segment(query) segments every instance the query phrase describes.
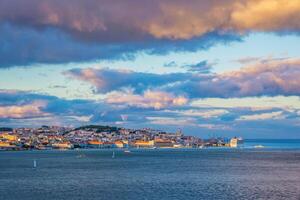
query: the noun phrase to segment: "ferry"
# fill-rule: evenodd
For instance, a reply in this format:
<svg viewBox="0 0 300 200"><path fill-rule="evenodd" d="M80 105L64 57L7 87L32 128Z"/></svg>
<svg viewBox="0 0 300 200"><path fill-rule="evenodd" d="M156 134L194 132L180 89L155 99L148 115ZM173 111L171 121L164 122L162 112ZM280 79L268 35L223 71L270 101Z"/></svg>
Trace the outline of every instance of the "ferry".
<svg viewBox="0 0 300 200"><path fill-rule="evenodd" d="M243 144L244 143L243 138L239 137L237 137L239 138L235 137L231 139L229 145L231 147L235 148Z"/></svg>

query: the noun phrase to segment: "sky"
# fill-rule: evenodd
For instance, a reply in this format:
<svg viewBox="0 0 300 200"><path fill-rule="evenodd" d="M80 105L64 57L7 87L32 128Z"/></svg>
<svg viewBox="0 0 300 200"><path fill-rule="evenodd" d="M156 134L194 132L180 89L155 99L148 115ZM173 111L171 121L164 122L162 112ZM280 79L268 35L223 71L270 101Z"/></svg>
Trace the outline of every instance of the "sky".
<svg viewBox="0 0 300 200"><path fill-rule="evenodd" d="M206 0L73 0L71 4L70 0L0 0L0 126L11 127L37 127L43 125L78 126L90 124L103 124L131 128L151 128L174 132L180 128L186 135L195 135L203 138L221 136L229 137L240 136L247 138L300 138L300 0L226 0L222 1Z"/></svg>

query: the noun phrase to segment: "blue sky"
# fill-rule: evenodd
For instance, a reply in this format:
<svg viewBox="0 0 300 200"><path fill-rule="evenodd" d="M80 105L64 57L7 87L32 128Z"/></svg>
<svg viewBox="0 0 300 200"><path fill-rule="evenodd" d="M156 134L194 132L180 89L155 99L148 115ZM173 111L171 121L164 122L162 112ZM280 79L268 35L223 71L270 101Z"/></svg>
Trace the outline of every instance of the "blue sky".
<svg viewBox="0 0 300 200"><path fill-rule="evenodd" d="M0 18L0 122L0 126L39 126L43 124L52 125L78 126L85 124L105 124L136 128L151 127L175 132L179 127L187 134L205 137L214 135L225 136L239 135L248 138L300 138L300 91L298 78L300 74L300 24L296 22L300 8L300 3L296 1L286 4L281 0L261 1L237 1L231 0L223 2L192 1L188 3L181 1L154 1L150 3L146 0L133 5L142 10L149 9L153 11L128 13L123 0L112 3L102 1L105 11L99 5L100 1L90 1L89 3L79 0L74 3L75 10L69 10L67 1L56 2L43 0L40 7L34 9L31 4L38 3L34 0L24 1L14 1L0 0L0 11L5 8ZM257 19L248 18L248 14L258 14ZM85 5L96 9L87 12ZM20 8L21 3L27 6L28 10ZM122 11L118 11L117 6L125 6ZM223 8L221 13L214 13L218 8ZM200 15L195 8L204 11ZM224 20L224 16L229 16L228 21ZM14 7L18 10L8 10ZM33 20L38 16L40 20Z"/></svg>

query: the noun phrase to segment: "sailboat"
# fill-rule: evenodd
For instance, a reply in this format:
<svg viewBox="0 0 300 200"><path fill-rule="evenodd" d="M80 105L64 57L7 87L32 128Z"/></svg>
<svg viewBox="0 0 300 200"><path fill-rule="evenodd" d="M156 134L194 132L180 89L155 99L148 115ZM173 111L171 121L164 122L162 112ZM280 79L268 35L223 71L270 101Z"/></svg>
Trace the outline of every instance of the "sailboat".
<svg viewBox="0 0 300 200"><path fill-rule="evenodd" d="M37 166L37 161L35 160L33 160L33 168L36 168Z"/></svg>
<svg viewBox="0 0 300 200"><path fill-rule="evenodd" d="M115 152L113 150L112 157L113 158L115 158Z"/></svg>

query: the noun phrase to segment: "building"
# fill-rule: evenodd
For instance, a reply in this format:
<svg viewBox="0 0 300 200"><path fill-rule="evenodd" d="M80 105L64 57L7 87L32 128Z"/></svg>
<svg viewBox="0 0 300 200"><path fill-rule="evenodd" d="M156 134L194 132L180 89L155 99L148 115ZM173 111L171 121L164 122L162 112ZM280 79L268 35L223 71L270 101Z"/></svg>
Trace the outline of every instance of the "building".
<svg viewBox="0 0 300 200"><path fill-rule="evenodd" d="M155 147L164 148L170 148L174 147L174 145L172 141L171 140L157 139L155 141Z"/></svg>
<svg viewBox="0 0 300 200"><path fill-rule="evenodd" d="M104 142L103 144L103 148L114 148L115 146L116 145L112 142Z"/></svg>
<svg viewBox="0 0 300 200"><path fill-rule="evenodd" d="M90 148L103 148L103 144L105 144L101 141L95 140L90 140L89 142L88 140L87 146Z"/></svg>
<svg viewBox="0 0 300 200"><path fill-rule="evenodd" d="M7 133L2 133L1 135L0 133L0 137L1 139L9 141L14 142L18 140L18 137L16 135L12 135Z"/></svg>
<svg viewBox="0 0 300 200"><path fill-rule="evenodd" d="M115 141L115 143L114 143L117 148L124 148L125 145L124 144L122 141Z"/></svg>
<svg viewBox="0 0 300 200"><path fill-rule="evenodd" d="M140 148L139 147L145 148L154 147L154 140L145 141L143 140L138 140L134 142L133 141L133 146Z"/></svg>
<svg viewBox="0 0 300 200"><path fill-rule="evenodd" d="M1 142L0 140L0 149L9 150L18 148L15 146L17 145L13 145L7 142Z"/></svg>
<svg viewBox="0 0 300 200"><path fill-rule="evenodd" d="M73 147L71 143L65 142L61 142L63 143L53 143L52 146L53 148L60 149L71 149Z"/></svg>

